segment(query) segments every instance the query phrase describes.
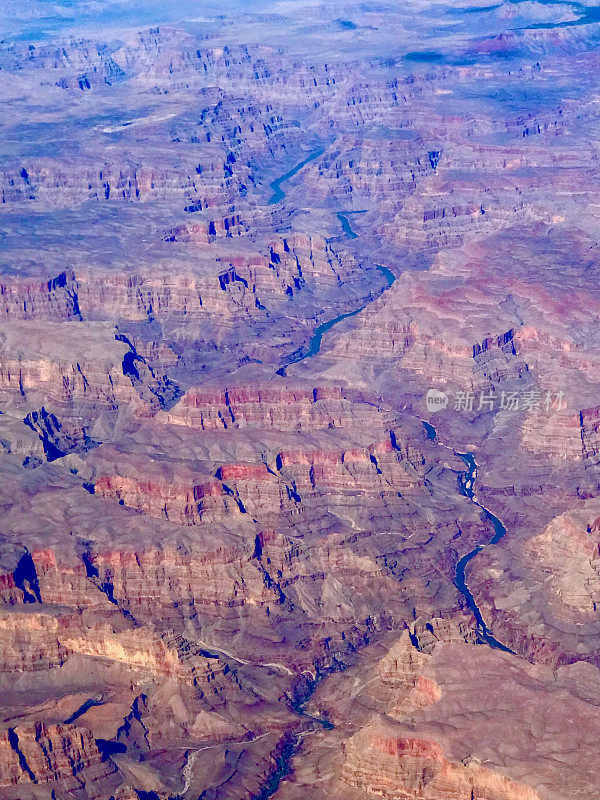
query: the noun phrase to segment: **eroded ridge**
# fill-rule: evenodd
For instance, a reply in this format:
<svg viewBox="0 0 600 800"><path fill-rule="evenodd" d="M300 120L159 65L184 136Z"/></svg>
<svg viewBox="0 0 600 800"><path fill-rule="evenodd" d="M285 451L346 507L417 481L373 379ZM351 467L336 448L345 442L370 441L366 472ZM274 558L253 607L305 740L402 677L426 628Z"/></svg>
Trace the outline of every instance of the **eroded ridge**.
<svg viewBox="0 0 600 800"><path fill-rule="evenodd" d="M0 11L0 598L0 800L326 800L598 800L600 788L595 756L598 726L600 495L597 89L598 9L577 3L302 3L205 4L53 4L2 0Z"/></svg>

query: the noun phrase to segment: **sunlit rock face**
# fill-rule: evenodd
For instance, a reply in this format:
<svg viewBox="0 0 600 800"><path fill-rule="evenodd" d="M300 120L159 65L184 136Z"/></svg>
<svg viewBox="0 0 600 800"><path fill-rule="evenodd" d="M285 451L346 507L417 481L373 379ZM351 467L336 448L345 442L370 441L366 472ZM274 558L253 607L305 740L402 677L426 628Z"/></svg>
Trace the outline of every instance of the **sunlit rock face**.
<svg viewBox="0 0 600 800"><path fill-rule="evenodd" d="M546 2L285 2L77 3L0 0L0 708L0 800L331 800L597 800L600 790L597 762L600 649L600 354L598 96L600 16L593 4Z"/></svg>

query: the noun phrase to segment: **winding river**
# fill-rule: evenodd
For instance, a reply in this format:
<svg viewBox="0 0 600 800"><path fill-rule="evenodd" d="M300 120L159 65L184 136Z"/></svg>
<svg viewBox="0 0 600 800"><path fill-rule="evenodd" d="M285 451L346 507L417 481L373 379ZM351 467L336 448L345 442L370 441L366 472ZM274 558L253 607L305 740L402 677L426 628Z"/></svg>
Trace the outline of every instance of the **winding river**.
<svg viewBox="0 0 600 800"><path fill-rule="evenodd" d="M492 648L512 653L514 652L495 638L487 626L471 592L466 583L466 570L469 562L479 554L486 546L499 542L506 533L506 529L499 519L475 499L474 488L477 475L477 465L473 454L453 452L466 463L467 470L458 474L459 491L481 510L482 514L493 526L495 533L489 541L479 544L459 560L456 566L454 582L476 620L481 638ZM283 779L290 773L291 762L299 750L303 734L297 734L289 738L284 744L276 762L275 768L267 782L252 800L266 800L274 795ZM324 334L338 323L363 311L366 305L350 312L344 313L317 326L313 333L307 348L300 347L286 359L288 363L277 370L277 374L285 377L288 366L317 355L320 351ZM282 201L286 196L281 184L288 180L310 161L318 157L324 151L316 151L287 173L271 183L273 194L270 202L274 204ZM359 237L350 224L349 215L365 212L342 211L336 214L345 235L351 240ZM303 697L293 705L294 711L303 716L310 716L303 710L315 686L311 686ZM385 277L389 289L397 278L392 271L381 265L375 265ZM438 435L435 428L430 422L422 421L423 426L430 440L435 441ZM331 723L311 716L312 720L326 728L331 727Z"/></svg>
<svg viewBox="0 0 600 800"><path fill-rule="evenodd" d="M486 546L496 544L503 538L507 531L502 522L486 508L477 501L474 494L474 488L477 475L477 465L473 454L453 451L467 466L467 471L459 473L458 478L460 492L478 507L484 516L492 525L495 532L491 539L487 542L479 544L459 560L456 566L454 583L465 599L467 605L475 617L481 637L490 647L514 654L512 650L503 644L494 637L486 624L484 619L466 582L466 569L469 562L479 554ZM429 422L421 421L429 439L435 442L437 434L436 429Z"/></svg>
<svg viewBox="0 0 600 800"><path fill-rule="evenodd" d="M286 358L287 364L277 369L276 374L285 377L287 368L291 365L315 356L319 354L322 344L323 335L335 325L345 319L355 316L366 308L366 304L358 309L342 314L319 325L315 329L309 343L308 348L300 347ZM355 212L340 212L336 215L342 224L342 227L348 238L357 238L358 236L349 223L348 214L366 213L360 210ZM388 268L382 265L375 265L376 269L380 271L386 280L387 288L391 287L396 279L396 275ZM297 167L296 171L301 167Z"/></svg>
<svg viewBox="0 0 600 800"><path fill-rule="evenodd" d="M284 778L290 773L292 760L298 752L304 734L300 733L289 737L284 743L276 760L275 767L268 780L259 793L253 796L252 800L267 800L275 794ZM366 305L350 312L344 313L317 326L313 333L307 348L299 348L287 358L288 363L276 371L278 375L285 376L288 366L317 355L320 351L324 334L335 325L345 319L356 315L365 309ZM310 719L315 725L319 725L326 729L330 729L334 727L327 719L315 717L306 712L305 708L321 676L316 680L311 682L304 694L292 704L293 710L299 715ZM288 172L271 183L273 193L270 204L280 203L286 196L281 184L288 180L310 161L322 154L323 150L315 152ZM347 215L365 213L361 211L340 212L336 215L341 223L343 231L349 239L356 239L358 235L351 226ZM388 288L395 282L396 276L390 269L382 265L375 265L385 278Z"/></svg>
<svg viewBox="0 0 600 800"><path fill-rule="evenodd" d="M270 205L276 204L282 201L285 197L286 192L281 188L281 184L290 179L300 171L305 165L314 160L324 153L324 149L318 149L309 154L305 159L296 165L290 170L273 181L272 181L270 185L273 193L269 201Z"/></svg>
<svg viewBox="0 0 600 800"><path fill-rule="evenodd" d="M460 492L481 509L482 514L494 525L495 533L489 542L479 544L463 557L456 566L454 583L465 599L467 605L475 617L481 637L490 647L508 652L513 652L494 637L488 628L467 584L465 574L468 563L488 544L496 544L507 532L501 521L479 503L474 497L474 486L477 474L477 466L474 456L469 453L454 453L466 463L467 471L458 474ZM276 793L282 781L290 774L292 761L299 751L304 732L290 736L283 744L272 773L258 794L253 796L253 800L267 800ZM277 374L285 377L288 366L317 355L321 349L323 337L334 325L363 311L366 305L349 312L345 313L316 326L307 348L300 347L286 359L288 363L277 370ZM281 186L308 163L318 157L324 151L316 151L271 184L273 192L270 204L280 203L285 197L285 192ZM298 715L310 718L313 722L327 728L333 727L328 720L312 717L304 710L316 685L316 680L308 688L304 695L291 705ZM350 224L349 215L365 212L344 211L336 214L345 235L351 240L359 237ZM395 282L397 276L384 265L375 265L385 278L388 288ZM429 439L436 440L437 432L433 425L423 420L423 425Z"/></svg>
<svg viewBox="0 0 600 800"><path fill-rule="evenodd" d="M332 327L344 319L354 316L363 311L366 306L362 306L356 310L340 315L317 326L311 338L307 349L301 348L295 351L287 358L288 364L277 370L278 375L285 376L287 368L292 364L297 363L306 359L317 355L320 351L323 335Z"/></svg>
<svg viewBox="0 0 600 800"><path fill-rule="evenodd" d="M512 650L503 644L494 637L487 626L470 590L466 584L465 573L468 563L484 548L490 544L496 544L507 532L501 521L474 498L474 487L477 475L477 464L472 453L453 452L466 463L467 470L458 474L459 491L479 508L486 519L490 521L496 532L488 542L477 545L457 563L454 583L465 599L468 607L476 618L481 638L492 648L515 654ZM253 796L252 800L267 800L276 793L282 781L290 774L292 761L299 751L302 739L308 731L290 736L284 743L276 760L275 767L268 780L259 793ZM293 710L326 729L330 729L334 726L327 720L309 715L305 708L319 681L324 676L320 675L318 679L310 682L305 692L292 703ZM437 435L435 427L426 421L421 421L430 441L436 441ZM342 318L358 313L356 311L326 323L330 327Z"/></svg>
<svg viewBox="0 0 600 800"><path fill-rule="evenodd" d="M348 239L353 239L358 238L358 234L354 231L350 223L349 216L353 214L362 214L367 212L364 209L359 211L346 211L338 212L336 215L341 224L343 230Z"/></svg>

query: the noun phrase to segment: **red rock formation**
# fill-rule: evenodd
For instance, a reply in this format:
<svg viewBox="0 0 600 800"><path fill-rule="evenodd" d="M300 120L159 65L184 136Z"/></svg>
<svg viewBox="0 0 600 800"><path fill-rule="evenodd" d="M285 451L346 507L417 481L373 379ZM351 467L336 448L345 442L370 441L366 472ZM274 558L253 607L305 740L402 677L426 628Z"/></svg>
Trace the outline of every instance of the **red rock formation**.
<svg viewBox="0 0 600 800"><path fill-rule="evenodd" d="M393 798L400 791L415 798L436 798L442 795L459 798L492 798L496 800L511 800L515 798L534 800L539 796L528 787L521 785L476 764L465 766L451 763L444 755L443 748L435 741L411 736L398 725L382 718L373 723L347 742L344 749L346 758L342 774L342 781L352 787L360 788L370 794Z"/></svg>
<svg viewBox="0 0 600 800"><path fill-rule="evenodd" d="M179 27L137 30L102 29L81 37L82 10L71 3L68 36L31 41L33 28L11 18L0 50L2 125L0 329L0 685L5 737L0 737L0 794L8 800L210 797L214 800L399 797L426 800L593 800L600 792L594 759L598 722L598 430L597 114L595 29L590 9L535 3L491 5L469 15L437 4L323 4L318 26L284 3L275 14L231 9ZM429 387L448 393L448 406L434 415L424 402ZM332 729L297 711L314 688L316 716L332 718ZM465 451L475 459L471 498L463 480ZM518 393L520 406L480 404L480 393L496 401ZM492 650L483 623L513 653ZM463 588L456 565L470 553ZM435 441L428 440L421 418L437 426ZM560 392L564 405L544 402Z"/></svg>
<svg viewBox="0 0 600 800"><path fill-rule="evenodd" d="M25 793L31 784L46 785L50 791L55 784L70 796L94 799L108 796L121 782L114 765L110 760L103 761L90 731L76 726L48 725L40 722L32 726L22 725L4 732L0 737L0 762L3 768L0 785L5 788L19 784Z"/></svg>

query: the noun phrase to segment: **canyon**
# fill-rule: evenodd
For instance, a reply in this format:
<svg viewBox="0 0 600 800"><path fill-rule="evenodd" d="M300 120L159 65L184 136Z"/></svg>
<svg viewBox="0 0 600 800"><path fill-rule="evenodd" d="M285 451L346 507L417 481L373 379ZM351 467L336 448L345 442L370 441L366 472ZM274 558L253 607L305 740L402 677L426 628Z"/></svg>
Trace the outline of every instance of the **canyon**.
<svg viewBox="0 0 600 800"><path fill-rule="evenodd" d="M600 784L595 752L600 716L600 234L597 118L600 16L591 4L539 0L310 3L306 0L193 4L0 0L0 782L0 800L373 800L597 800Z"/></svg>

